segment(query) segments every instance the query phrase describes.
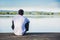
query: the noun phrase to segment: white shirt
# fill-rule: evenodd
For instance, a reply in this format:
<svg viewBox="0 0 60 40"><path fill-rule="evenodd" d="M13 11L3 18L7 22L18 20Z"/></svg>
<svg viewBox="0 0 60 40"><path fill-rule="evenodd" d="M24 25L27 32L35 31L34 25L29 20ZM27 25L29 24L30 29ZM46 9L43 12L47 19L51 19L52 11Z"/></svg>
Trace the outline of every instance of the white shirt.
<svg viewBox="0 0 60 40"><path fill-rule="evenodd" d="M30 21L25 17L20 15L18 16L17 16L13 18L14 24L14 34L17 35L23 35L23 33L24 33L26 29L25 28L25 24Z"/></svg>

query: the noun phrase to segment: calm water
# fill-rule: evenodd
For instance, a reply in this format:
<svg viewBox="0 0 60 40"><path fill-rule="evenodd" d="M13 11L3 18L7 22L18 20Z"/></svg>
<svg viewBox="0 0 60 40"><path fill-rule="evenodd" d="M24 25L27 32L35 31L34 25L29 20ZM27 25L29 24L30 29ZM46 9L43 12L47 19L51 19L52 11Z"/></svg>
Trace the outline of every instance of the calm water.
<svg viewBox="0 0 60 40"><path fill-rule="evenodd" d="M60 17L55 17L57 16L53 17L43 17L37 18L31 17L33 18L29 17L27 18L30 20L29 31L27 32L60 32ZM12 18L10 17L0 17L0 33L3 32L4 33L9 32L13 32L13 30L11 28L11 24Z"/></svg>

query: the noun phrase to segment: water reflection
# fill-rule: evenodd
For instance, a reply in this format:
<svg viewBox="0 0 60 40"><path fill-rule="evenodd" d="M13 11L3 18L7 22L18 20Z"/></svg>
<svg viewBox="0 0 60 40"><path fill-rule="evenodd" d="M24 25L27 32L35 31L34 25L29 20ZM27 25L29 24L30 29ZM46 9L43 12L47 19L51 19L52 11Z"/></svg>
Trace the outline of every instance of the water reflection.
<svg viewBox="0 0 60 40"><path fill-rule="evenodd" d="M29 27L30 25L29 30L28 32L60 32L60 16L27 16L25 16L29 18L28 19L30 20L30 24ZM11 25L12 17L8 16L10 17L0 17L0 32L13 32L11 28Z"/></svg>

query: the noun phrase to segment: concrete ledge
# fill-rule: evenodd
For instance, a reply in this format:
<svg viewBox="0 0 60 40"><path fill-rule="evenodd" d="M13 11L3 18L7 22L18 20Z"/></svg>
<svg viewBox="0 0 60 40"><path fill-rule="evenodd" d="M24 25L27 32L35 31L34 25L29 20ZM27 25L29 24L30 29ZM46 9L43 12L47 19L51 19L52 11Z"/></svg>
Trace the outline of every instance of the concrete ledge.
<svg viewBox="0 0 60 40"><path fill-rule="evenodd" d="M0 33L0 40L60 40L60 33L27 33L26 35L22 36L17 36L12 33Z"/></svg>

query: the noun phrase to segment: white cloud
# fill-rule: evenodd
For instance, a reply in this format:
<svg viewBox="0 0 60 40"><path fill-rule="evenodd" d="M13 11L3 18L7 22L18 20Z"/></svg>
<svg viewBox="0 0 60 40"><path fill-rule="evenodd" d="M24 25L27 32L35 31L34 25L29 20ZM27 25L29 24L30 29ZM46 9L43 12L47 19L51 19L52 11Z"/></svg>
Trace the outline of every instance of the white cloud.
<svg viewBox="0 0 60 40"><path fill-rule="evenodd" d="M43 7L38 6L34 7L19 7L7 8L0 8L0 10L14 10L18 11L19 9L23 9L25 11L44 11L55 12L60 12L60 8L56 7Z"/></svg>

